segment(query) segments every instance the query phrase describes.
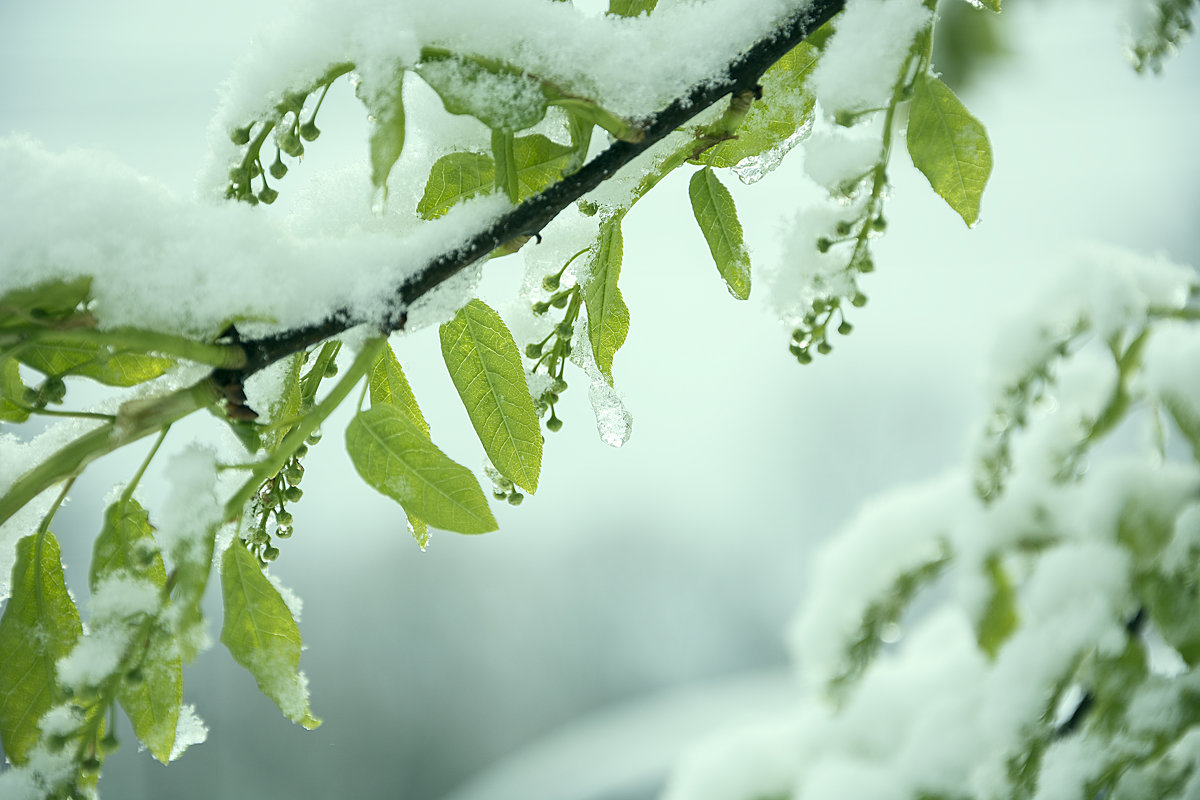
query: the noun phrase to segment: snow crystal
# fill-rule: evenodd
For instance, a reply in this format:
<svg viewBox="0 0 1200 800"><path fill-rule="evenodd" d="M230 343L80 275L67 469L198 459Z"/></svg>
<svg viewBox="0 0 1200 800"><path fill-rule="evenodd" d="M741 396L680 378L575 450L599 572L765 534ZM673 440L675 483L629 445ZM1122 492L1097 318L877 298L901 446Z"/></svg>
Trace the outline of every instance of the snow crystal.
<svg viewBox="0 0 1200 800"><path fill-rule="evenodd" d="M150 614L158 608L160 591L152 582L125 574L114 574L101 581L89 600L88 605L93 623L97 624L109 620L119 620L138 614Z"/></svg>
<svg viewBox="0 0 1200 800"><path fill-rule="evenodd" d="M295 594L292 590L285 586L277 576L268 572L266 576L270 582L274 587L287 607L295 622L299 623L301 619L301 615L303 608L303 602L301 598Z"/></svg>
<svg viewBox="0 0 1200 800"><path fill-rule="evenodd" d="M170 494L159 515L159 539L164 549L176 560L196 560L207 547L202 538L223 521L224 510L216 495L217 476L216 461L212 450L193 444L187 449L173 456L163 471L170 484Z"/></svg>
<svg viewBox="0 0 1200 800"><path fill-rule="evenodd" d="M739 800L743 798L785 796L794 781L797 768L796 757L799 747L795 720L784 719L759 722L727 730L696 743L683 755L663 795L663 800Z"/></svg>
<svg viewBox="0 0 1200 800"><path fill-rule="evenodd" d="M173 761L180 757L187 748L193 745L202 743L207 739L208 728L196 713L193 704L183 704L180 709L173 745L169 760Z"/></svg>
<svg viewBox="0 0 1200 800"><path fill-rule="evenodd" d="M858 128L848 130L834 126L826 125L809 139L804 148L804 163L807 174L818 184L834 194L842 193L847 185L856 185L863 176L870 171L881 156L881 142L876 131L872 131L870 135L863 135Z"/></svg>
<svg viewBox="0 0 1200 800"><path fill-rule="evenodd" d="M106 625L90 630L79 639L69 654L58 660L56 667L59 682L78 691L97 686L116 671L129 644L132 632L128 627L121 625Z"/></svg>
<svg viewBox="0 0 1200 800"><path fill-rule="evenodd" d="M602 441L612 447L619 448L627 442L631 434L633 421L632 416L625 406L618 392L604 380L593 381L589 387L589 397L596 419L597 431Z"/></svg>
<svg viewBox="0 0 1200 800"><path fill-rule="evenodd" d="M835 32L810 80L818 101L828 115L842 111L854 112L880 108L887 105L913 39L929 22L931 14L920 0L849 0L844 13L833 22Z"/></svg>

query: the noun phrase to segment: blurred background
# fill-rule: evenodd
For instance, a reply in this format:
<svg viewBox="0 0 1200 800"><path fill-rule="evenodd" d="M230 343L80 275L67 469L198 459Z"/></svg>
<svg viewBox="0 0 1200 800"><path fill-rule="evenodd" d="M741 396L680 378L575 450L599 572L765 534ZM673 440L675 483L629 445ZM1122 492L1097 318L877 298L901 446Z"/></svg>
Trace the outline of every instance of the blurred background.
<svg viewBox="0 0 1200 800"><path fill-rule="evenodd" d="M832 355L800 368L786 350L788 333L774 320L760 281L750 303L733 302L717 276L686 201L685 174L662 184L627 218L622 288L632 315L629 340L616 359L615 378L635 421L631 441L617 451L598 440L581 374L563 399L564 430L548 436L540 490L520 507L496 506L501 531L477 538L436 533L427 553L412 543L399 508L361 483L340 446L343 416L309 457L296 531L271 571L303 599L304 668L323 727L310 734L284 720L218 643L186 670L185 696L210 727L209 739L166 769L133 748L129 730L118 731L127 747L106 763L101 789L107 797L313 797L607 800L651 798L683 745L712 728L791 702L783 629L801 597L810 555L865 499L882 490L932 477L960 462L985 400L981 388L992 343L1083 242L1100 241L1200 265L1200 152L1200 47L1186 47L1159 75L1135 76L1125 54L1129 0L1009 0L1000 18L945 0L937 67L989 130L996 162L977 229L967 230L896 148L888 233L875 247L878 272L862 283L871 300ZM0 4L0 135L24 132L52 150L83 147L106 151L184 197L192 194L219 88L257 35L291 12L286 1L181 3L50 1ZM308 215L321 206L316 188L290 208L283 200L346 174L366 175L365 116L348 86L337 84L322 110L324 134L270 213ZM433 329L393 340L439 444L455 460L477 468L483 459L441 360ZM806 181L799 149L758 185L733 186L756 266L777 262L781 236L798 209L820 197ZM109 458L80 481L55 524L74 593L86 598L86 565L112 475L131 475L142 451ZM483 294L502 309L521 281L520 256L487 266ZM214 637L219 630L219 598L210 596ZM147 497L161 500L164 486L150 482Z"/></svg>

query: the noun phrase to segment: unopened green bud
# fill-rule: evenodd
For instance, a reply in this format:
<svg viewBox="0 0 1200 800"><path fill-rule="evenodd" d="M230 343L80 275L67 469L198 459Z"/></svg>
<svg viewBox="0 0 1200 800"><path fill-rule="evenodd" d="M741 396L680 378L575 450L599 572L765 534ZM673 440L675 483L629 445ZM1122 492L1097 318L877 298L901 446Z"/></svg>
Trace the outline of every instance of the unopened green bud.
<svg viewBox="0 0 1200 800"><path fill-rule="evenodd" d="M249 143L253 124L243 127L234 129L230 134L230 139L234 145L242 146Z"/></svg>
<svg viewBox="0 0 1200 800"><path fill-rule="evenodd" d="M569 301L569 293L565 292L552 298L551 303L554 307L560 309L565 308Z"/></svg>
<svg viewBox="0 0 1200 800"><path fill-rule="evenodd" d="M249 170L243 166L238 166L230 169L229 174L229 178L232 184L236 186L245 186L249 181Z"/></svg>
<svg viewBox="0 0 1200 800"><path fill-rule="evenodd" d="M101 763L99 759L93 756L86 759L81 763L80 768L82 774L89 777L98 774L101 767Z"/></svg>
<svg viewBox="0 0 1200 800"><path fill-rule="evenodd" d="M855 114L845 110L840 110L835 115L835 123L843 127L849 127L853 125L855 120Z"/></svg>
<svg viewBox="0 0 1200 800"><path fill-rule="evenodd" d="M851 303L855 308L860 308L866 305L867 301L867 296L861 293L856 293L851 299Z"/></svg>
<svg viewBox="0 0 1200 800"><path fill-rule="evenodd" d="M812 310L818 314L822 313L828 308L828 302L823 298L815 298L812 303Z"/></svg>
<svg viewBox="0 0 1200 800"><path fill-rule="evenodd" d="M805 348L801 347L798 343L794 343L788 346L789 352L794 356L798 357L805 352Z"/></svg>
<svg viewBox="0 0 1200 800"><path fill-rule="evenodd" d="M798 362L803 365L808 364L812 362L812 355L806 350L794 354Z"/></svg>
<svg viewBox="0 0 1200 800"><path fill-rule="evenodd" d="M560 275L556 273L545 275L542 282L542 286L545 291L553 292L557 290L560 284Z"/></svg>
<svg viewBox="0 0 1200 800"><path fill-rule="evenodd" d="M533 359L539 358L542 353L542 345L538 343L531 343L526 346L525 351L526 357Z"/></svg>
<svg viewBox="0 0 1200 800"><path fill-rule="evenodd" d="M854 327L848 322L843 320L838 327L838 333L842 335L846 335L850 334Z"/></svg>
<svg viewBox="0 0 1200 800"><path fill-rule="evenodd" d="M872 220L872 227L875 231L882 232L886 230L887 226L886 220L882 215Z"/></svg>
<svg viewBox="0 0 1200 800"><path fill-rule="evenodd" d="M305 444L301 444L295 452L294 457L297 459L302 459L307 455L308 451L308 446Z"/></svg>
<svg viewBox="0 0 1200 800"><path fill-rule="evenodd" d="M845 236L849 235L852 229L851 223L847 221L842 221L837 223L835 230L839 236Z"/></svg>
<svg viewBox="0 0 1200 800"><path fill-rule="evenodd" d="M560 431L563 425L562 420L555 416L551 416L546 422L546 426L549 431L554 432Z"/></svg>
<svg viewBox="0 0 1200 800"><path fill-rule="evenodd" d="M547 302L539 301L532 304L531 308L534 314L545 314L549 309L551 305Z"/></svg>
<svg viewBox="0 0 1200 800"><path fill-rule="evenodd" d="M285 490L284 495L289 502L297 502L303 497L303 490L296 486L290 486Z"/></svg>
<svg viewBox="0 0 1200 800"><path fill-rule="evenodd" d="M258 199L265 204L270 205L278 198L278 192L269 186L264 186L258 194Z"/></svg>
<svg viewBox="0 0 1200 800"><path fill-rule="evenodd" d="M552 393L559 394L566 391L568 387L567 382L561 378L556 378L551 385Z"/></svg>
<svg viewBox="0 0 1200 800"><path fill-rule="evenodd" d="M262 550L262 555L264 561L271 562L276 561L280 554L280 550L273 546L268 546Z"/></svg>
<svg viewBox="0 0 1200 800"><path fill-rule="evenodd" d="M65 382L59 377L47 378L43 385L43 392L48 402L57 404L63 401L67 392Z"/></svg>
<svg viewBox="0 0 1200 800"><path fill-rule="evenodd" d="M107 755L114 753L119 749L119 742L114 733L110 732L103 737L99 743L99 749L102 754Z"/></svg>
<svg viewBox="0 0 1200 800"><path fill-rule="evenodd" d="M284 470L284 476L287 482L293 486L301 482L304 472L304 468L296 462L291 462Z"/></svg>
<svg viewBox="0 0 1200 800"><path fill-rule="evenodd" d="M241 198L251 206L257 206L260 202L257 196L253 194L246 194Z"/></svg>
<svg viewBox="0 0 1200 800"><path fill-rule="evenodd" d="M269 169L271 176L276 179L282 179L288 171L288 167L282 161L279 153L277 153L277 159L272 164Z"/></svg>
<svg viewBox="0 0 1200 800"><path fill-rule="evenodd" d="M275 516L277 524L281 527L290 526L293 521L293 516L290 512L284 511L278 511Z"/></svg>
<svg viewBox="0 0 1200 800"><path fill-rule="evenodd" d="M497 489L493 491L493 496L496 500L501 501L506 500L507 496L508 496L506 492Z"/></svg>
<svg viewBox="0 0 1200 800"><path fill-rule="evenodd" d="M565 321L558 324L555 328L555 334L558 338L565 339L569 339L573 334L573 325Z"/></svg>
<svg viewBox="0 0 1200 800"><path fill-rule="evenodd" d="M515 491L508 495L507 501L508 501L510 505L517 506L521 504L524 498L522 494Z"/></svg>
<svg viewBox="0 0 1200 800"><path fill-rule="evenodd" d="M830 345L828 341L822 341L817 345L817 349L820 354L829 354L832 350L832 345Z"/></svg>
<svg viewBox="0 0 1200 800"><path fill-rule="evenodd" d="M339 369L336 361L331 359L327 364L324 373L324 377L329 378L336 376Z"/></svg>
<svg viewBox="0 0 1200 800"><path fill-rule="evenodd" d="M820 237L817 241L816 246L819 252L824 253L828 251L832 244L831 240L826 237Z"/></svg>
<svg viewBox="0 0 1200 800"><path fill-rule="evenodd" d="M309 121L300 126L299 131L300 136L306 141L310 142L316 140L321 133L320 129L316 126L314 121L310 119Z"/></svg>

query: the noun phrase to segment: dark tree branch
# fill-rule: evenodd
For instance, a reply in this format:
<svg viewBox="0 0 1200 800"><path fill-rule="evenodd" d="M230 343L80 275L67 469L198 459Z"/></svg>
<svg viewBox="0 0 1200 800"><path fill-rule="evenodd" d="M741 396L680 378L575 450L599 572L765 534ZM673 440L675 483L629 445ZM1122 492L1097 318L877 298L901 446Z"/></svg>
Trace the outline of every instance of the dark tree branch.
<svg viewBox="0 0 1200 800"><path fill-rule="evenodd" d="M842 9L846 0L813 0L810 7L785 20L774 32L751 47L730 64L723 75L694 86L686 95L679 97L643 125L644 137L637 143L618 141L578 170L505 214L452 252L441 255L408 278L397 291L391 304L393 311L383 320L361 319L346 309L321 322L242 343L247 355L247 366L235 371L217 371L213 377L220 383L243 380L271 363L362 323L376 323L384 333L404 328L407 310L413 303L502 244L519 236L536 234L568 206L583 197L658 142L727 95L746 89L754 90L766 70Z"/></svg>

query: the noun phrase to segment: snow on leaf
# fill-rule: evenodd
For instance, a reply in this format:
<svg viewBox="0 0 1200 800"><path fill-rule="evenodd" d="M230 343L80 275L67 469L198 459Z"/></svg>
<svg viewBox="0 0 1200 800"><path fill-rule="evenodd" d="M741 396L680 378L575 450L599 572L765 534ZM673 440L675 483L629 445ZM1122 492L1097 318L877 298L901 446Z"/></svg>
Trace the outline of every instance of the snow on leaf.
<svg viewBox="0 0 1200 800"><path fill-rule="evenodd" d="M421 199L417 206L417 212L425 219L433 219L442 216L456 204L470 198L490 191L494 184L494 163L491 157L480 153L454 152L441 157L433 164Z"/></svg>
<svg viewBox="0 0 1200 800"><path fill-rule="evenodd" d="M478 483L470 471L445 456L425 435L409 416L393 407L384 405L359 412L346 429L346 444L349 455L361 477L375 489L399 502L406 511L436 527L459 533L482 533L495 530L497 526Z"/></svg>
<svg viewBox="0 0 1200 800"><path fill-rule="evenodd" d="M45 282L26 288L15 289L0 295L0 328L25 326L33 319L43 322L64 318L70 315L88 299L92 281L90 277L84 276L71 279Z"/></svg>
<svg viewBox="0 0 1200 800"><path fill-rule="evenodd" d="M55 675L56 661L70 652L82 632L79 614L66 589L58 544L52 533L47 531L20 539L13 571L11 593L0 621L0 742L8 759L18 765L27 761L39 737L39 720L59 698Z"/></svg>
<svg viewBox="0 0 1200 800"><path fill-rule="evenodd" d="M518 201L540 192L559 178L570 157L574 151L572 147L555 142L540 133L516 138L513 144L513 153L518 189Z"/></svg>
<svg viewBox="0 0 1200 800"><path fill-rule="evenodd" d="M971 227L978 221L980 200L992 168L992 153L985 129L942 81L928 74L922 74L916 79L907 135L908 148L914 164L927 178L934 189Z"/></svg>
<svg viewBox="0 0 1200 800"><path fill-rule="evenodd" d="M1016 590L997 556L991 556L984 565L991 588L991 593L978 626L978 641L980 646L990 657L994 658L1002 645L1012 634L1019 624Z"/></svg>
<svg viewBox="0 0 1200 800"><path fill-rule="evenodd" d="M403 70L397 69L394 73L391 85L386 87L372 87L372 92L365 91L365 85L360 85L360 96L366 100L373 117L369 141L370 145L371 179L374 186L385 191L387 180L392 168L402 153L405 139L406 123L402 94Z"/></svg>
<svg viewBox="0 0 1200 800"><path fill-rule="evenodd" d="M168 763L173 749L182 700L182 662L169 627L157 623L149 633L148 647L139 667L142 679L136 683L123 682L118 699L129 718L138 738L161 763ZM120 499L106 509L103 529L94 544L89 580L93 595L93 606L101 584L107 579L124 573L149 582L160 591L166 583L166 571L146 512L134 499Z"/></svg>
<svg viewBox="0 0 1200 800"><path fill-rule="evenodd" d="M743 234L732 196L709 166L693 173L689 186L689 193L695 218L703 233L715 263L731 294L738 299L745 300L749 298L751 288L749 256L743 241Z"/></svg>
<svg viewBox="0 0 1200 800"><path fill-rule="evenodd" d="M622 215L618 214L605 221L601 226L599 239L591 255L590 273L587 279L584 297L587 310L588 336L598 368L611 386L613 380L611 372L614 356L624 342L629 329L629 311L622 297L618 284L622 260L622 242L621 225Z"/></svg>
<svg viewBox="0 0 1200 800"><path fill-rule="evenodd" d="M536 491L540 471L543 442L537 415L528 387L519 350L511 334L498 314L480 300L473 300L458 311L453 320L440 327L443 358L487 456L500 473L531 493Z"/></svg>
<svg viewBox="0 0 1200 800"><path fill-rule="evenodd" d="M298 670L301 648L301 640L297 625L287 605L240 539L235 539L222 556L221 577L225 616L221 639L233 657L255 677L259 689L276 704L287 718L310 730L320 726L320 721L311 715L305 678Z"/></svg>
<svg viewBox="0 0 1200 800"><path fill-rule="evenodd" d="M659 0L610 0L607 14L628 17L637 17L643 14L648 14L654 10Z"/></svg>

